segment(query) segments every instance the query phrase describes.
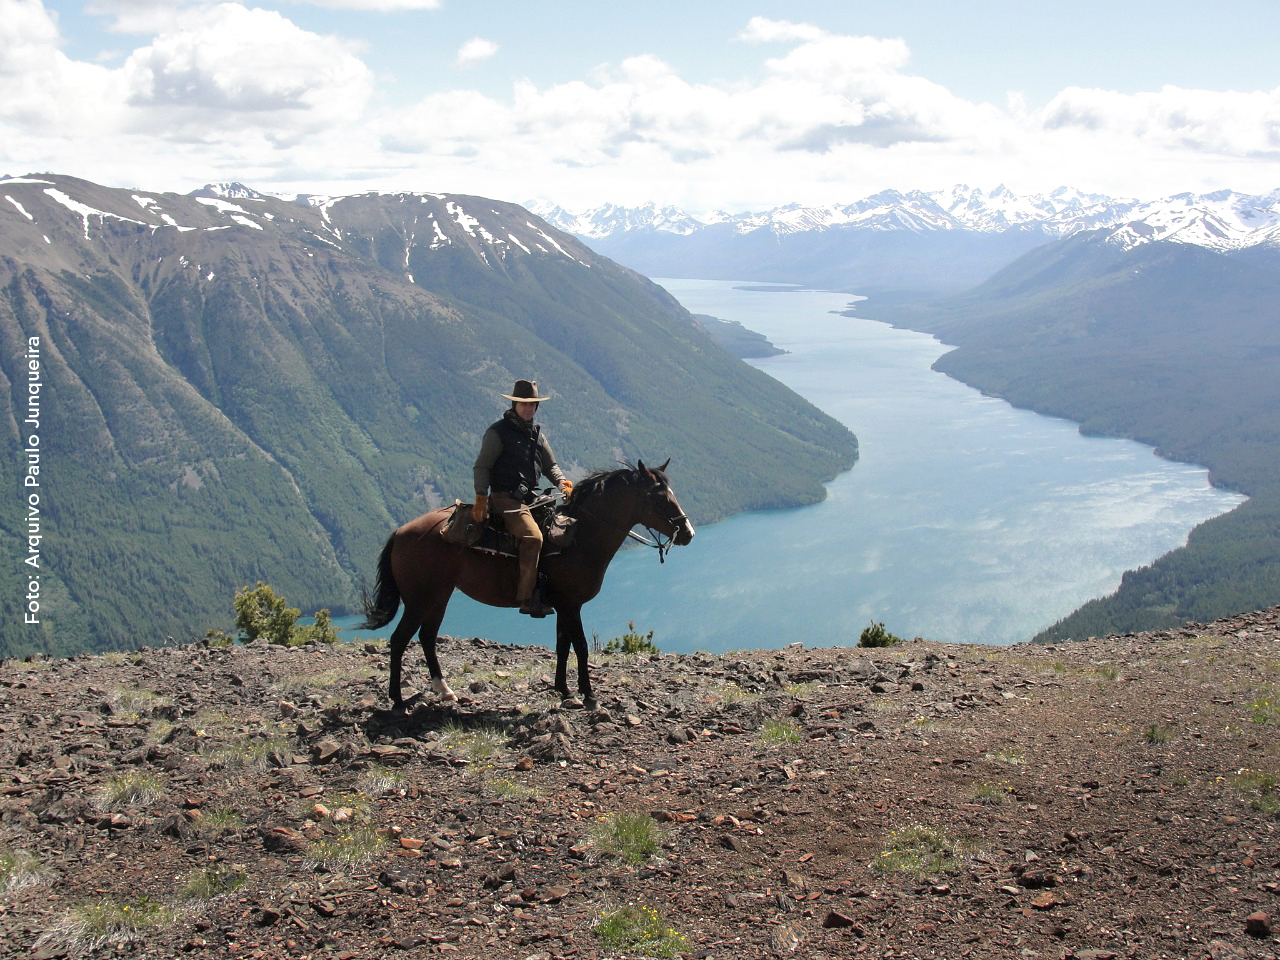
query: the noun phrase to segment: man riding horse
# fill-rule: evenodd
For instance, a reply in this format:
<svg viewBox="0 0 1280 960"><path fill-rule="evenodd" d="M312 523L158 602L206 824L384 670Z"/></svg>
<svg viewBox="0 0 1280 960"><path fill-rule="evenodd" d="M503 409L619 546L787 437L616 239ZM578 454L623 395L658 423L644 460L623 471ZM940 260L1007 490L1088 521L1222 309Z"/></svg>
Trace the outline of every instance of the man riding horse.
<svg viewBox="0 0 1280 960"><path fill-rule="evenodd" d="M540 476L546 476L568 498L574 487L560 469L547 439L534 419L539 403L549 398L539 396L536 380L516 380L512 394L500 396L512 403L510 409L486 430L473 470L476 499L472 517L476 523L484 522L491 510L502 518L507 529L517 541L519 570L516 598L521 613L543 618L554 611L543 602L537 590L537 571L543 536L528 507L534 499Z"/></svg>

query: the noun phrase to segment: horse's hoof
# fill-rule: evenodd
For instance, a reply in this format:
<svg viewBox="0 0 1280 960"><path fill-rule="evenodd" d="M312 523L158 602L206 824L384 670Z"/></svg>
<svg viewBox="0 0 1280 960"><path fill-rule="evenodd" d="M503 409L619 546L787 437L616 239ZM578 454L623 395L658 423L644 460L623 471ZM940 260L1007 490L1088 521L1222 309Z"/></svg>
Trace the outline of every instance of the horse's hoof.
<svg viewBox="0 0 1280 960"><path fill-rule="evenodd" d="M583 706L589 710L595 710L598 706L598 700L593 696L587 696L582 699Z"/></svg>

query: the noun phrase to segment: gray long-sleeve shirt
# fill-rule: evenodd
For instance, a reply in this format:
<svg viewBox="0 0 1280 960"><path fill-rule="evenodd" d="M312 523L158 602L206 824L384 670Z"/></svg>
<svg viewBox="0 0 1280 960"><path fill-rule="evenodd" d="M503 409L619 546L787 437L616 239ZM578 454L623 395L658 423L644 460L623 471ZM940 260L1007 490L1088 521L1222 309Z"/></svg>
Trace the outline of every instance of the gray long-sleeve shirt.
<svg viewBox="0 0 1280 960"><path fill-rule="evenodd" d="M482 439L480 452L474 464L473 473L475 491L478 495L488 493L490 485L490 473L503 449L501 437L492 425L486 431ZM539 455L538 459L542 472L557 488L565 478L557 463L555 456L545 434L540 432L538 438Z"/></svg>

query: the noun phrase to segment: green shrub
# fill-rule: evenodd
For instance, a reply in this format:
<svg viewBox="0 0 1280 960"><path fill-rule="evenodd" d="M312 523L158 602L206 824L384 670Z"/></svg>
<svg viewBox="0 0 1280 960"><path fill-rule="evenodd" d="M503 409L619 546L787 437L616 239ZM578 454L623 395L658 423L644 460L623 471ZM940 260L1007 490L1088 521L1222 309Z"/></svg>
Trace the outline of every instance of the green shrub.
<svg viewBox="0 0 1280 960"><path fill-rule="evenodd" d="M640 654L656 655L660 653L660 648L653 642L654 630L642 635L637 632L633 621L628 621L628 632L621 637L616 637L608 641L603 648L603 653Z"/></svg>
<svg viewBox="0 0 1280 960"><path fill-rule="evenodd" d="M287 646L299 646L308 642L337 643L337 633L331 622L329 609L316 611L314 624L300 627L296 623L301 613L300 609L288 607L285 598L276 594L270 586L258 580L256 588L244 587L236 593L233 604L237 614L236 625L250 642L261 637L271 643Z"/></svg>
<svg viewBox="0 0 1280 960"><path fill-rule="evenodd" d="M878 623L873 621L868 627L864 628L860 636L858 646L868 648L877 647L888 647L898 645L904 642L902 638L886 630L883 622Z"/></svg>

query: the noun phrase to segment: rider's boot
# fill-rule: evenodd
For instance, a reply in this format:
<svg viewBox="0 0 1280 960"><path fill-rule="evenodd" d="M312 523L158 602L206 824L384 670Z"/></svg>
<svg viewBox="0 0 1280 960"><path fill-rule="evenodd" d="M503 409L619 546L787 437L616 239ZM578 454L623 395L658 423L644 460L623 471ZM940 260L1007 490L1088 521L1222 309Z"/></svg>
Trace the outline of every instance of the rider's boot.
<svg viewBox="0 0 1280 960"><path fill-rule="evenodd" d="M555 611L544 604L537 588L537 572L541 543L539 539L531 537L520 538L518 550L519 574L517 590L517 599L521 613L541 618Z"/></svg>

